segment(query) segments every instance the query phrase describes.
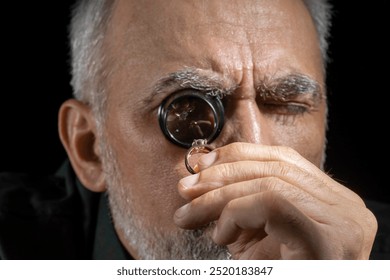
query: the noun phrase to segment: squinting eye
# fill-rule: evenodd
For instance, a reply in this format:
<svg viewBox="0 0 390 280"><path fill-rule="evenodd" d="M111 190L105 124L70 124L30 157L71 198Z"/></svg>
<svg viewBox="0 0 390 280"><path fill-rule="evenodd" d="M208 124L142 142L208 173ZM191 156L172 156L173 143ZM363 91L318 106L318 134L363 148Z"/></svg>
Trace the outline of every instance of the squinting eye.
<svg viewBox="0 0 390 280"><path fill-rule="evenodd" d="M287 103L276 103L268 102L270 103L265 102L260 105L262 107L263 111L270 114L291 115L297 115L305 113L309 111L309 109L307 105L296 103L291 103L293 102Z"/></svg>
<svg viewBox="0 0 390 280"><path fill-rule="evenodd" d="M184 90L169 97L163 101L158 110L158 114L160 126L165 136L174 143L186 148L190 147L194 139L206 139L209 144L213 140L219 135L224 123L224 110L221 100L217 97L213 97L194 90Z"/></svg>

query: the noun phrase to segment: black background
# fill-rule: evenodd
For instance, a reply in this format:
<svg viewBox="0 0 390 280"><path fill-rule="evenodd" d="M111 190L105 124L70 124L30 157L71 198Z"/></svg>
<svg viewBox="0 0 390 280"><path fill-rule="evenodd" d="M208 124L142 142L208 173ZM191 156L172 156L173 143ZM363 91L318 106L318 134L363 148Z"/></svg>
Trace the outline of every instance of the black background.
<svg viewBox="0 0 390 280"><path fill-rule="evenodd" d="M389 144L387 134L390 108L387 102L389 92L389 46L384 39L389 36L388 0L380 1L334 1L334 17L330 50L331 62L328 68L329 108L329 126L326 170L343 183L364 196L390 202L390 187L385 177L389 172ZM57 114L60 104L71 96L68 60L67 29L71 1L26 1L22 5L16 1L9 1L2 6L3 14L11 17L3 17L2 31L3 59L2 90L0 102L0 171L49 174L57 169L66 156L58 137L57 128Z"/></svg>

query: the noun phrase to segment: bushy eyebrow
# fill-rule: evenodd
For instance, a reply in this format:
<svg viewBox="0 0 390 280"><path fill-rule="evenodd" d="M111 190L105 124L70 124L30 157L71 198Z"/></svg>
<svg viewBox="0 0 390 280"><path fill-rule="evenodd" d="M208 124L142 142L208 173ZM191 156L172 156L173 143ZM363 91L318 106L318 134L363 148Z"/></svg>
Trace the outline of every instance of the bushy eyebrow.
<svg viewBox="0 0 390 280"><path fill-rule="evenodd" d="M232 94L240 87L233 80L214 72L205 74L199 69L188 67L169 74L161 78L152 86L151 95L146 101L147 103L157 95L174 92L183 89L195 89L211 95L221 97ZM301 94L310 94L314 104L318 104L322 100L323 96L319 83L307 76L299 73L292 73L277 78L265 77L256 85L256 91L260 98L265 99L270 98L282 101L287 100Z"/></svg>
<svg viewBox="0 0 390 280"><path fill-rule="evenodd" d="M182 89L194 89L205 93L214 96L218 96L222 98L223 96L231 94L236 90L238 86L232 81L227 79L216 73L210 74L209 73L205 74L201 73L201 71L195 68L188 67L178 71L170 73L168 75L161 78L155 83L152 89L152 94L151 99L155 96L163 93L176 91Z"/></svg>
<svg viewBox="0 0 390 280"><path fill-rule="evenodd" d="M277 100L284 101L296 97L297 95L308 94L310 95L314 105L317 105L325 96L321 89L321 87L319 83L307 76L302 74L294 73L273 79L265 78L257 85L256 89L261 99L266 99L271 98Z"/></svg>

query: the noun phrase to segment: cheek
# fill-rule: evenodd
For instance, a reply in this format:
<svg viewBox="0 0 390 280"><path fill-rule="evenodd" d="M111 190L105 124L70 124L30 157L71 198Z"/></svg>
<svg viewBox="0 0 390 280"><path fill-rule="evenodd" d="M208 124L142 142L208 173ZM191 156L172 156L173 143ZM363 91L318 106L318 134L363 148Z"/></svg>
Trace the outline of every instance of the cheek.
<svg viewBox="0 0 390 280"><path fill-rule="evenodd" d="M277 145L287 146L292 148L298 152L305 158L320 168L323 158L323 153L325 146L325 118L320 115L314 115L309 117L305 117L305 120L299 121L295 126L286 126L280 125L274 130L273 139L278 139L275 141Z"/></svg>
<svg viewBox="0 0 390 280"><path fill-rule="evenodd" d="M114 113L111 118L118 121L112 122L108 125L109 137L111 146L114 151L126 190L133 201L133 207L136 214L141 215L156 224L162 224L173 223L172 217L174 213L184 202L178 193L177 184L180 179L188 174L184 166L184 157L186 150L178 147L172 144L166 140L161 131L157 121L157 117L144 118L137 120L136 116L128 117L124 113L122 116Z"/></svg>
<svg viewBox="0 0 390 280"><path fill-rule="evenodd" d="M297 137L296 146L294 147L301 155L314 164L318 167L321 167L325 145L325 135L324 133L325 129L319 129L319 127L309 127L304 129L300 134L299 132L300 137Z"/></svg>

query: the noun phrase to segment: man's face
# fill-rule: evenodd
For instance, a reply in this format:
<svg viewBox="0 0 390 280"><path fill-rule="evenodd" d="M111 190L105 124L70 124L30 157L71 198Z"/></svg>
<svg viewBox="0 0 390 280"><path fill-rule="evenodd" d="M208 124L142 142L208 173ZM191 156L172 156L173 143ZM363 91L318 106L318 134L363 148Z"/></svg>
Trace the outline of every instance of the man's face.
<svg viewBox="0 0 390 280"><path fill-rule="evenodd" d="M220 81L223 87L237 89L223 99L225 110L225 124L219 137L212 143L215 148L234 142L252 142L262 145L278 145L292 147L317 166L321 165L324 145L326 105L324 99L323 78L321 56L314 26L307 10L301 1L276 1L272 0L234 1L129 1L119 0L115 5L105 44L105 51L109 61L108 69L112 71L107 82L108 94L104 141L112 156L105 159L108 186L115 225L121 240L133 256L147 257L138 249L139 243L148 242L146 251L160 246L163 239L170 239L166 247L174 247L177 236L182 234L173 221L174 212L186 202L178 194L177 185L178 181L189 174L184 165L185 150L166 139L160 129L157 114L158 107L165 98L181 90L180 82L160 83L173 73L191 72L195 79ZM281 93L280 86L298 83L297 88L305 83L307 78L320 86L319 91L283 96L273 96ZM153 255L158 258L165 256Z"/></svg>

